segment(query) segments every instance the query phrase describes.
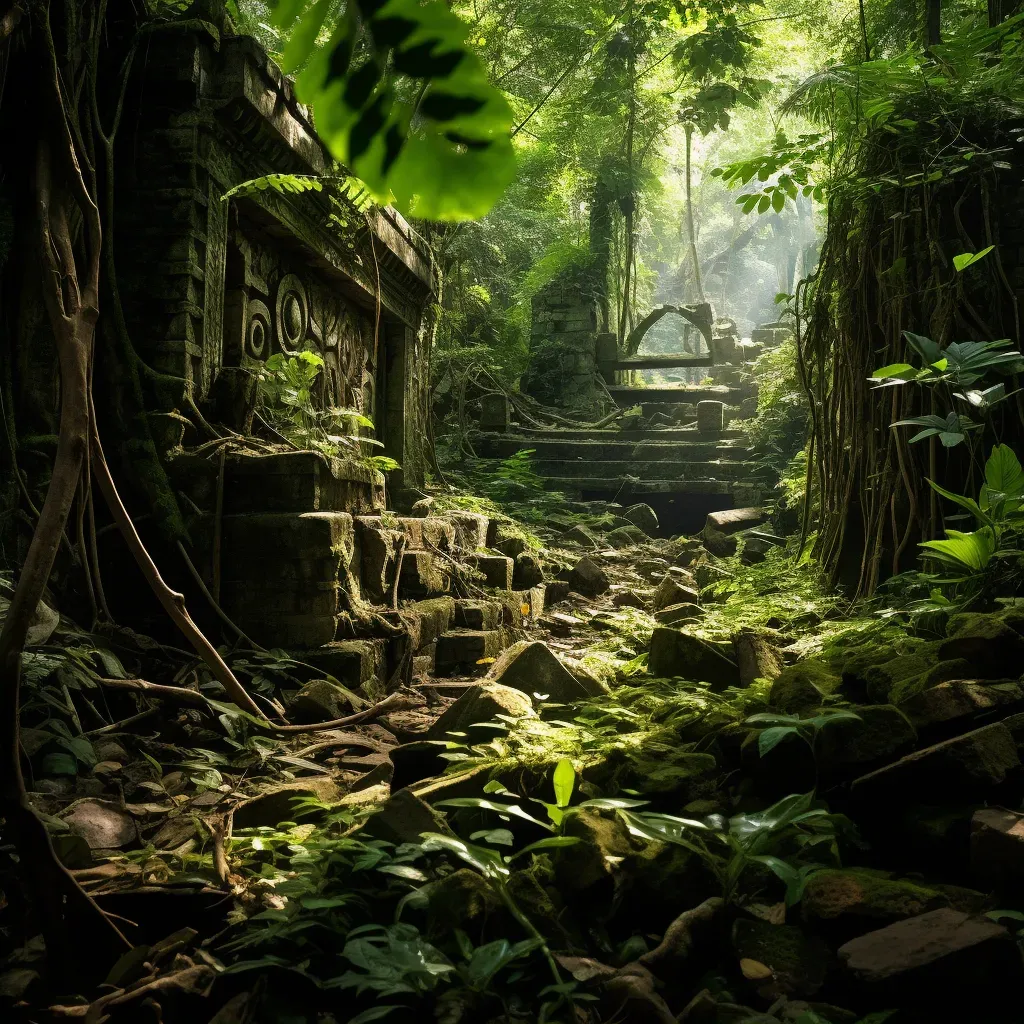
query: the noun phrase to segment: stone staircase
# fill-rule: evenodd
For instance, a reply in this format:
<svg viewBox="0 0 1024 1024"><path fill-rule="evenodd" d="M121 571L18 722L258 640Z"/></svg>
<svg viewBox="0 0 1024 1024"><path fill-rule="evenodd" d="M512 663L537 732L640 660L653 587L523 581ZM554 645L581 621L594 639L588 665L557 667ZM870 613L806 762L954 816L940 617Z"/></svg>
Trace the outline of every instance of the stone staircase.
<svg viewBox="0 0 1024 1024"><path fill-rule="evenodd" d="M610 500L626 506L637 501L653 506L662 522L663 532L686 532L701 529L706 514L728 508L758 505L775 481L772 471L754 461L741 431L731 424L756 415L757 391L748 367L767 347L780 344L790 332L781 324L755 329L749 341L727 333L714 338L715 357L682 353L617 357L614 335L599 337L597 364L608 392L620 410L639 408L639 414L623 416L615 425L600 429L538 429L511 425L509 411L493 407L500 396L490 396L481 418L481 432L473 443L483 459L506 459L522 451L532 451L531 467L550 487L578 500ZM632 371L648 369L668 370L708 367L706 383L637 385Z"/></svg>
<svg viewBox="0 0 1024 1024"><path fill-rule="evenodd" d="M197 511L190 525L196 569L223 610L239 628L265 646L301 651L301 657L353 689L376 680L378 688L391 677L402 658L412 656L415 672L448 675L478 675L543 612L544 592L539 572L490 546L500 541L497 526L485 515L462 511L402 516L385 509L384 476L360 461L329 460L314 452L289 452L263 455L231 454L223 462L181 454L171 468L176 484ZM352 637L352 622L370 610L395 627L392 636Z"/></svg>

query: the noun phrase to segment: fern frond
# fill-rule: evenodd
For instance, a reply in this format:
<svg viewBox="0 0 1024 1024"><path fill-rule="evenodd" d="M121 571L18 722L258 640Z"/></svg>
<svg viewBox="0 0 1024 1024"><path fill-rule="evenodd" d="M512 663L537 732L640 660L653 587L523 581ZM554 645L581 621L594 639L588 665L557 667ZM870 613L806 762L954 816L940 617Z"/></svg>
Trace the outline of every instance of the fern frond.
<svg viewBox="0 0 1024 1024"><path fill-rule="evenodd" d="M319 178L311 175L280 174L275 173L248 180L237 185L224 194L220 199L224 201L234 197L252 195L270 189L283 194L287 193L296 194L311 191L322 191L323 187Z"/></svg>

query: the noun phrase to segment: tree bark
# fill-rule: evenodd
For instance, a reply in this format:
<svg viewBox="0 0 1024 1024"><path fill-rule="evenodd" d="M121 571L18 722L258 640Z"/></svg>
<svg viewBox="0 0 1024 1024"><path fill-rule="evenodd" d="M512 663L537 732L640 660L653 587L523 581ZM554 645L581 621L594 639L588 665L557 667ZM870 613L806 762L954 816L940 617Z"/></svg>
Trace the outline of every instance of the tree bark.
<svg viewBox="0 0 1024 1024"><path fill-rule="evenodd" d="M59 183L54 183L51 145L44 132L38 146L34 184L47 315L55 340L61 380L60 430L54 465L48 489L0 636L0 813L6 818L39 918L51 969L65 979L109 963L131 945L77 883L56 857L47 829L29 802L21 769L19 720L21 669L27 633L47 583L82 476L88 453L90 426L89 386L98 310L100 247L99 214L85 187L59 102L59 88L54 80L56 110L50 115L61 122L56 134L65 134ZM78 272L68 214L76 204L85 220L85 257L82 276ZM89 937L72 947L73 938Z"/></svg>
<svg viewBox="0 0 1024 1024"><path fill-rule="evenodd" d="M688 238L696 288L699 302L705 302L700 264L696 247L692 195L692 171L691 167L693 126L688 124L685 129L686 146L685 165L686 218L687 222Z"/></svg>
<svg viewBox="0 0 1024 1024"><path fill-rule="evenodd" d="M941 14L942 0L925 0L925 48L941 44Z"/></svg>

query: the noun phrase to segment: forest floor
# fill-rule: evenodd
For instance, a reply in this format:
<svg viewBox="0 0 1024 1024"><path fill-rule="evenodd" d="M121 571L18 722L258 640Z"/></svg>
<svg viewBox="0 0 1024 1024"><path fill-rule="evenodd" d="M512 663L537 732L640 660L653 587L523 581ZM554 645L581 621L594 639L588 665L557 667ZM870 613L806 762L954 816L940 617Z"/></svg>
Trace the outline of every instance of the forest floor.
<svg viewBox="0 0 1024 1024"><path fill-rule="evenodd" d="M45 975L16 874L6 869L1 998L18 1020L273 1022L658 1022L1020 1021L1021 954L1016 935L1024 920L1024 781L1019 754L1024 742L1024 608L957 616L928 635L877 609L849 610L791 549L719 536L702 538L648 539L613 548L599 516L590 525L542 527L547 606L509 634L513 646L463 676L416 675L376 706L362 699L305 709L302 731L268 728L212 696L191 658L121 629L90 635L44 610L26 664L24 746L34 807L48 824L61 859L136 945L97 988L71 992ZM232 667L264 694L311 693L309 668L283 652L235 652ZM186 690L130 689L138 678Z"/></svg>

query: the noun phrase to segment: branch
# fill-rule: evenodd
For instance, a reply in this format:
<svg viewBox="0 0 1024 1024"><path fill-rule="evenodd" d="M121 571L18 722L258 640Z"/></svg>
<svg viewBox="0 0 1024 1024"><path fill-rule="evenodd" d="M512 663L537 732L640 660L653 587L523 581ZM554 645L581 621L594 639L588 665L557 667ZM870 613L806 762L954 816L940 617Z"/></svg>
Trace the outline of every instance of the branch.
<svg viewBox="0 0 1024 1024"><path fill-rule="evenodd" d="M145 579L160 603L237 706L260 719L266 717L207 638L191 619L186 608L183 595L171 589L161 576L124 506L110 472L93 418L91 434L91 445L97 481L115 521Z"/></svg>

